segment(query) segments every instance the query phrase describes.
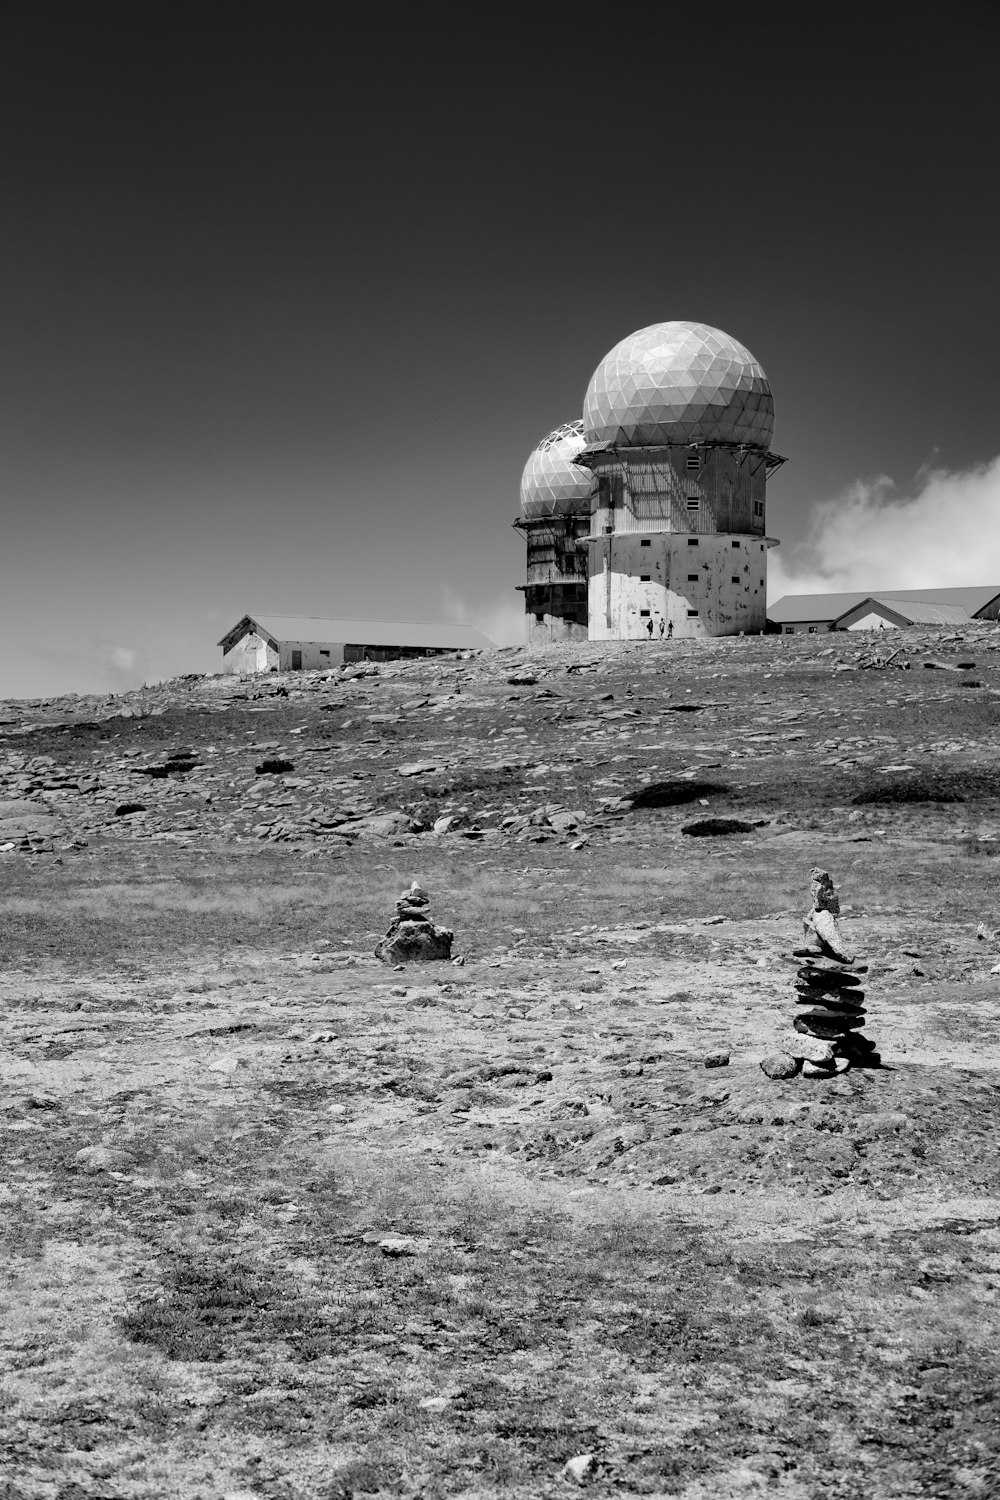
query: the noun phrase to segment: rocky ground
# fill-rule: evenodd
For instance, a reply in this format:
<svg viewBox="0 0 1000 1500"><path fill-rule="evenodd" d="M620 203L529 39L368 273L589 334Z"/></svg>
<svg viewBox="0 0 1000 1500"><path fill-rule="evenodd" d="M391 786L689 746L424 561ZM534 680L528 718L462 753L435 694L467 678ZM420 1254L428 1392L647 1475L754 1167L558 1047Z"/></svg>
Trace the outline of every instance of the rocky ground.
<svg viewBox="0 0 1000 1500"><path fill-rule="evenodd" d="M982 626L872 640L826 636L522 650L259 679L192 678L112 699L67 699L0 706L0 1002L4 1005L3 1352L0 1422L9 1455L0 1497L275 1496L612 1494L968 1497L1000 1494L996 1460L1000 1181L997 1159L1000 814L1000 630ZM845 936L866 959L867 1025L884 1063L827 1078L768 1079L759 1062L787 1042L812 867L835 875ZM453 960L396 967L373 956L413 878L430 893L429 918L454 932Z"/></svg>

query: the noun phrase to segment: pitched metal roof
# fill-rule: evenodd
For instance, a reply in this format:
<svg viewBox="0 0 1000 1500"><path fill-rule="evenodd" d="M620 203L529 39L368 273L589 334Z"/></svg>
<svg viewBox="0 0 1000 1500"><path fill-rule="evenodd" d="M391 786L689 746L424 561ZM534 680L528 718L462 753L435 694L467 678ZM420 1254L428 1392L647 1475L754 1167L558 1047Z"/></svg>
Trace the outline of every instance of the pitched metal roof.
<svg viewBox="0 0 1000 1500"><path fill-rule="evenodd" d="M907 590L889 589L869 590L844 593L786 594L767 608L768 618L778 624L811 621L833 621L868 599L908 601L959 606L972 618L1000 595L1000 584Z"/></svg>
<svg viewBox="0 0 1000 1500"><path fill-rule="evenodd" d="M860 604L845 612L834 621L834 626L841 626L853 613L862 618L867 605L869 613L882 612L912 624L967 624L971 618L968 611L961 605L928 602L924 600L909 602L894 598L870 596Z"/></svg>
<svg viewBox="0 0 1000 1500"><path fill-rule="evenodd" d="M767 607L767 617L777 623L834 620L871 596L864 592L785 595Z"/></svg>
<svg viewBox="0 0 1000 1500"><path fill-rule="evenodd" d="M223 645L244 620L254 625L260 633L278 642L293 642L328 645L350 644L363 646L402 647L444 650L490 650L495 644L474 627L451 624L392 621L370 621L256 614L245 616L218 644Z"/></svg>

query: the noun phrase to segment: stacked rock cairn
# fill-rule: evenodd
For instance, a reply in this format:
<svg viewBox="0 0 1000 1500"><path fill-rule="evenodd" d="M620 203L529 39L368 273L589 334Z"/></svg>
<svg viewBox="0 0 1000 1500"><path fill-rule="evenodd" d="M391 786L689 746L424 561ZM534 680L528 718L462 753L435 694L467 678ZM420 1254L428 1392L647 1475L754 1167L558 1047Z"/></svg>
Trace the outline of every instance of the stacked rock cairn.
<svg viewBox="0 0 1000 1500"><path fill-rule="evenodd" d="M783 1051L761 1062L765 1072L772 1077L791 1076L800 1070L805 1077L828 1077L847 1071L851 1065L876 1066L881 1062L874 1042L863 1034L866 1013L863 979L869 964L856 961L841 933L837 919L840 913L839 899L829 872L812 869L810 891L813 906L804 919L805 945L793 950L793 956L802 960L794 983L799 1007L793 1022L795 1036L784 1044Z"/></svg>
<svg viewBox="0 0 1000 1500"><path fill-rule="evenodd" d="M375 956L386 962L396 964L424 960L450 960L454 933L449 929L435 926L429 916L430 894L414 879L408 891L404 892L396 902L396 914L384 938L376 945Z"/></svg>

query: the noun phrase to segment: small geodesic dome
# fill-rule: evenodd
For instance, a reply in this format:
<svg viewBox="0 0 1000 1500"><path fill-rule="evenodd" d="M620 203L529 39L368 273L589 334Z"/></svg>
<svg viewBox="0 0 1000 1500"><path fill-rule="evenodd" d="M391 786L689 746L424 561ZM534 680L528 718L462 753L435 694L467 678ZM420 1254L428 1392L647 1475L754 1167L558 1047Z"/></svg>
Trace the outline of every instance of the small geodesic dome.
<svg viewBox="0 0 1000 1500"><path fill-rule="evenodd" d="M675 321L651 325L626 337L609 352L593 374L584 401L583 422L585 442L645 447L670 444L735 443L768 449L773 431L773 400L764 370L748 350L724 332L702 323Z"/></svg>
<svg viewBox="0 0 1000 1500"><path fill-rule="evenodd" d="M574 464L573 459L586 445L583 422L577 419L557 427L539 442L527 461L522 475L520 492L522 516L528 520L588 513L596 480L589 471Z"/></svg>

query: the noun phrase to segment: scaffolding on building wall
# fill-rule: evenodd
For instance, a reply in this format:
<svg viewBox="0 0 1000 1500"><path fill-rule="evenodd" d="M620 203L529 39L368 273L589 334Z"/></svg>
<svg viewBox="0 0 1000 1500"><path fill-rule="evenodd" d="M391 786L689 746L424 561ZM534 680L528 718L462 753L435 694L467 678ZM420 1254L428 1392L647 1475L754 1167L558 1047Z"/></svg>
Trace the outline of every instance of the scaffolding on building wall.
<svg viewBox="0 0 1000 1500"><path fill-rule="evenodd" d="M749 444L699 443L642 447L611 444L586 451L577 460L598 475L598 493L593 515L592 535L610 532L625 534L647 531L671 531L701 533L730 532L762 536L765 529L764 507L767 477L786 461L782 456Z"/></svg>
<svg viewBox="0 0 1000 1500"><path fill-rule="evenodd" d="M534 583L585 580L587 571L586 556L582 544L590 529L589 513L556 518L532 519L519 518L511 524L525 536L527 550L527 576L529 584Z"/></svg>

